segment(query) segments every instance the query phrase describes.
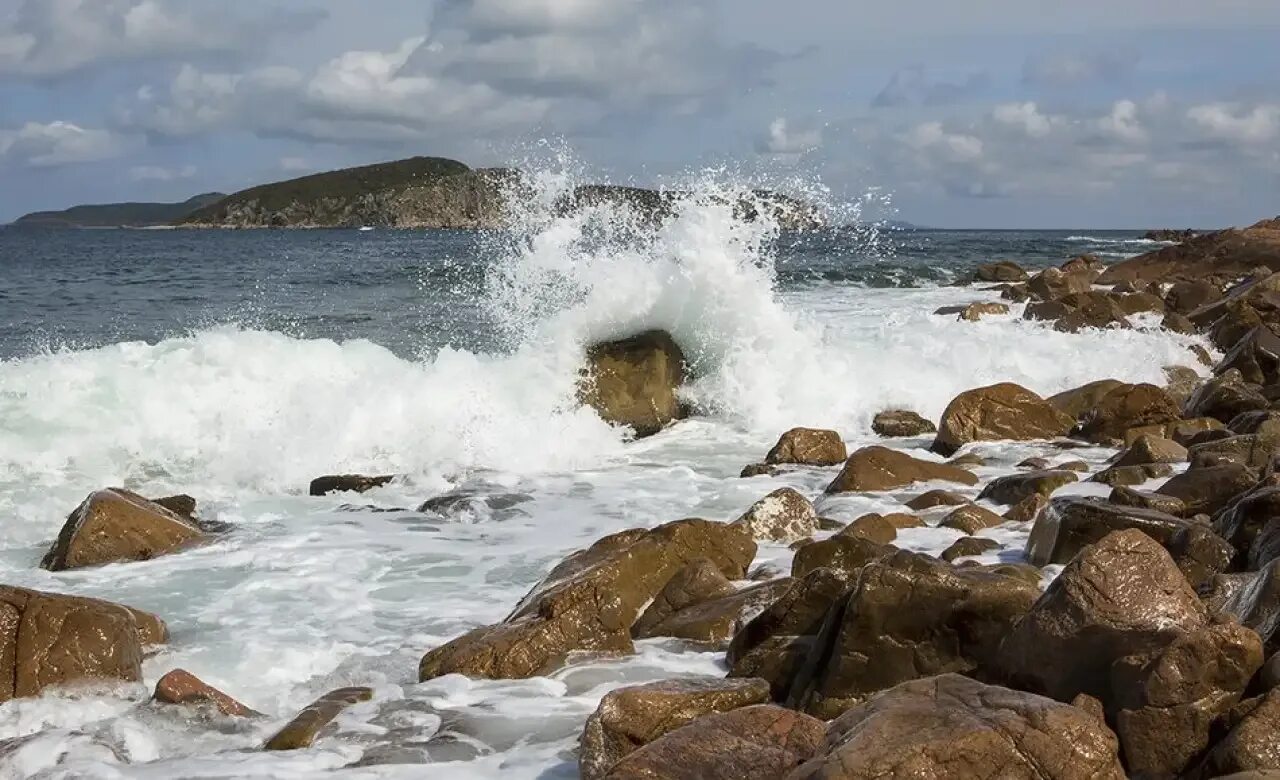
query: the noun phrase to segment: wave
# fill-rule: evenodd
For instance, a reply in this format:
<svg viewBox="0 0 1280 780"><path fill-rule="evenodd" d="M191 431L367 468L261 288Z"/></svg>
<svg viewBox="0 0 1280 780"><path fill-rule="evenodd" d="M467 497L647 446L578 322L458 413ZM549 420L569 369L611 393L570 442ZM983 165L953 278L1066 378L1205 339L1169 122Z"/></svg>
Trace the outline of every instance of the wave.
<svg viewBox="0 0 1280 780"><path fill-rule="evenodd" d="M1130 245L1145 246L1162 245L1168 243L1145 238L1133 238L1129 239L1107 238L1084 235L1073 235L1067 237L1063 240L1071 242L1083 242L1096 244L1113 245Z"/></svg>

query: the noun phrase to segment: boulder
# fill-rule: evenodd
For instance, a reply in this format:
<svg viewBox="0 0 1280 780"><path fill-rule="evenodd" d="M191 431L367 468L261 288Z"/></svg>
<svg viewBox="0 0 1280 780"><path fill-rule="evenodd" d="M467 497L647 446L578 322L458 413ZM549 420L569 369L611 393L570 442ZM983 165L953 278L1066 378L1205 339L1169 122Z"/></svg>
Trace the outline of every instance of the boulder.
<svg viewBox="0 0 1280 780"><path fill-rule="evenodd" d="M632 631L636 638L671 637L726 648L730 640L744 625L784 595L793 583L789 578L782 578L763 583L727 594L715 599L691 605L672 614L641 632Z"/></svg>
<svg viewBox="0 0 1280 780"><path fill-rule="evenodd" d="M838 433L832 430L801 428L795 428L785 432L766 456L766 465L791 464L818 466L830 466L842 464L848 456L845 444Z"/></svg>
<svg viewBox="0 0 1280 780"><path fill-rule="evenodd" d="M1023 523L1034 521L1049 502L1049 498L1037 493L1027 497L1005 512L1003 517L1006 522Z"/></svg>
<svg viewBox="0 0 1280 780"><path fill-rule="evenodd" d="M1091 279L1095 278L1105 270L1106 266L1098 255L1089 253L1074 257L1062 263L1059 267L1064 273L1088 273Z"/></svg>
<svg viewBox="0 0 1280 780"><path fill-rule="evenodd" d="M153 615L106 601L44 592L8 586L0 586L0 658L0 701L40 695L47 687L102 680L140 681L144 645L163 641L166 633L163 623Z"/></svg>
<svg viewBox="0 0 1280 780"><path fill-rule="evenodd" d="M1035 457L1030 457L1016 464L1016 468L1032 470L1033 471L1041 471L1050 469L1050 462L1047 458Z"/></svg>
<svg viewBox="0 0 1280 780"><path fill-rule="evenodd" d="M1001 545L994 540L977 537L967 536L958 540L948 547L941 555L942 560L951 563L962 557L973 557L982 555L993 550L1001 549Z"/></svg>
<svg viewBox="0 0 1280 780"><path fill-rule="evenodd" d="M653 635L653 629L671 616L692 606L712 601L735 593L736 589L715 563L707 559L700 559L689 562L676 572L630 629L633 638Z"/></svg>
<svg viewBox="0 0 1280 780"><path fill-rule="evenodd" d="M818 568L827 568L841 572L851 579L868 563L896 551L892 545L881 544L861 536L851 535L837 535L825 540L806 545L797 551L792 564L792 577L802 578Z"/></svg>
<svg viewBox="0 0 1280 780"><path fill-rule="evenodd" d="M1051 496L1056 490L1069 484L1077 482L1079 478L1073 471L1043 470L1007 476L995 479L986 486L977 498L981 500L988 500L998 504L1015 505L1032 495Z"/></svg>
<svg viewBox="0 0 1280 780"><path fill-rule="evenodd" d="M677 395L677 389L684 383L686 375L685 355L669 333L655 330L617 341L596 344L587 350L585 371L580 390L583 401L597 411L603 420L612 424L632 427L640 437L653 435L672 422L685 416L685 411Z"/></svg>
<svg viewBox="0 0 1280 780"><path fill-rule="evenodd" d="M580 739L579 766L583 780L595 780L605 775L620 759L655 740L704 716L764 703L769 700L769 685L762 679L688 679L666 681L617 689L605 695L597 709L588 719Z"/></svg>
<svg viewBox="0 0 1280 780"><path fill-rule="evenodd" d="M1115 379L1105 379L1089 383L1080 387L1051 396L1047 400L1050 404L1073 419L1078 419L1086 412L1097 406L1101 399L1113 390L1126 384Z"/></svg>
<svg viewBox="0 0 1280 780"><path fill-rule="evenodd" d="M930 490L908 501L905 505L912 510L920 511L941 506L958 506L970 502L967 498L951 491L941 490Z"/></svg>
<svg viewBox="0 0 1280 780"><path fill-rule="evenodd" d="M1229 729L1223 738L1212 747L1192 776L1201 779L1233 777L1264 778L1280 770L1280 751L1276 750L1280 742L1280 690L1273 690L1261 698L1243 704L1225 721ZM1246 775L1237 775L1233 773L1250 773Z"/></svg>
<svg viewBox="0 0 1280 780"><path fill-rule="evenodd" d="M1092 287L1094 274L1088 271L1077 271L1068 273L1056 268L1049 268L1030 278L1027 283L1027 291L1035 298L1041 300L1054 300L1070 293L1090 291Z"/></svg>
<svg viewBox="0 0 1280 780"><path fill-rule="evenodd" d="M811 757L821 744L827 727L822 721L775 705L755 705L703 717L666 734L625 756L602 777L608 780L685 780L689 778L704 780L775 780L782 778Z"/></svg>
<svg viewBox="0 0 1280 780"><path fill-rule="evenodd" d="M1260 385L1270 385L1280 383L1280 337L1268 326L1258 326L1251 330L1232 347L1214 369L1215 374L1221 374L1232 369L1239 371L1244 382Z"/></svg>
<svg viewBox="0 0 1280 780"><path fill-rule="evenodd" d="M1027 289L1025 284L1008 284L1001 292L1002 299L1020 303L1030 300L1030 294Z"/></svg>
<svg viewBox="0 0 1280 780"><path fill-rule="evenodd" d="M1121 780L1126 777L1117 755L1117 739L1101 720L1080 709L1027 693L989 685L955 674L906 682L848 711L830 725L825 743L815 757L789 776L787 780L879 780L883 778L929 778L933 780L966 780L970 778L1053 778L1057 780Z"/></svg>
<svg viewBox="0 0 1280 780"><path fill-rule="evenodd" d="M1247 303L1240 301L1230 301L1221 309L1212 309L1210 317L1204 317L1203 312L1193 313L1191 317L1202 316L1207 321L1195 323L1199 325L1208 324L1208 338L1212 345L1224 352L1228 352L1251 331L1266 324L1259 312ZM1211 360L1208 365L1214 365Z"/></svg>
<svg viewBox="0 0 1280 780"><path fill-rule="evenodd" d="M1165 496L1152 492L1136 490L1125 486L1116 486L1108 498L1108 502L1116 505L1151 510L1178 517L1185 517L1187 513L1186 506L1182 500L1172 496Z"/></svg>
<svg viewBox="0 0 1280 780"><path fill-rule="evenodd" d="M1280 219L1260 222L1246 229L1230 229L1196 237L1177 245L1165 247L1114 265L1101 275L1097 283L1109 285L1127 281L1157 281L1173 277L1185 279L1206 279L1217 276L1240 276L1261 265L1280 269Z"/></svg>
<svg viewBox="0 0 1280 780"><path fill-rule="evenodd" d="M359 703L371 700L373 696L372 689L365 687L348 687L329 692L309 705L264 744L263 750L274 751L286 751L306 748L312 745L322 729L330 723L346 709Z"/></svg>
<svg viewBox="0 0 1280 780"><path fill-rule="evenodd" d="M1202 306L1190 313L1189 318L1201 325L1213 322L1234 308L1247 307L1258 313L1263 320L1274 320L1280 308L1280 274L1273 273L1268 269L1259 268L1227 291L1222 299Z"/></svg>
<svg viewBox="0 0 1280 780"><path fill-rule="evenodd" d="M1092 476L1089 481L1102 483L1114 487L1139 485L1154 479L1170 476L1173 472L1173 467L1168 464L1147 464L1138 466L1114 467L1109 468Z"/></svg>
<svg viewBox="0 0 1280 780"><path fill-rule="evenodd" d="M1255 673L1263 663L1263 646L1256 632L1227 621L1185 634L1156 652L1119 659L1111 671L1116 696L1114 722L1129 773L1143 777L1180 777L1192 762L1209 746L1212 723L1238 702Z"/></svg>
<svg viewBox="0 0 1280 780"><path fill-rule="evenodd" d="M1193 468L1228 463L1235 463L1257 469L1265 468L1275 457L1280 440L1272 436L1265 436L1257 434L1245 434L1234 436L1216 437L1212 440L1194 444L1189 448L1188 457Z"/></svg>
<svg viewBox="0 0 1280 780"><path fill-rule="evenodd" d="M1196 330L1195 324L1183 314L1173 311L1168 311L1162 319L1160 327L1170 332L1188 335L1194 334Z"/></svg>
<svg viewBox="0 0 1280 780"><path fill-rule="evenodd" d="M1088 441L1105 444L1119 443L1123 441L1126 431L1135 427L1168 423L1182 418L1179 407L1165 390L1150 384L1121 385L1100 398L1096 406L1083 414L1073 434Z"/></svg>
<svg viewBox="0 0 1280 780"><path fill-rule="evenodd" d="M1280 558L1280 518L1272 518L1263 526L1254 539L1248 550L1246 565L1249 570L1258 570L1264 568L1274 561Z"/></svg>
<svg viewBox="0 0 1280 780"><path fill-rule="evenodd" d="M730 666L729 679L755 678L765 680L769 688L769 700L779 703L784 702L796 675L807 660L816 639L815 635L778 635L768 637L734 660Z"/></svg>
<svg viewBox="0 0 1280 780"><path fill-rule="evenodd" d="M738 477L745 479L761 476L775 476L783 470L777 466L762 463L758 464L750 464L744 467Z"/></svg>
<svg viewBox="0 0 1280 780"><path fill-rule="evenodd" d="M1213 514L1227 505L1237 496L1254 486L1257 480L1257 474L1247 467L1236 463L1227 463L1219 466L1193 468L1175 476L1155 491L1160 494L1182 499L1190 514Z"/></svg>
<svg viewBox="0 0 1280 780"><path fill-rule="evenodd" d="M949 457L970 442L992 440L1016 440L1023 441L1055 438L1067 434L1075 420L1030 391L1010 382L965 391L954 399L943 414L939 432L933 446L934 451Z"/></svg>
<svg viewBox="0 0 1280 780"><path fill-rule="evenodd" d="M1174 283L1165 295L1164 300L1167 308L1171 311L1180 315L1186 315L1210 303L1220 300L1223 296L1223 291L1218 285L1206 280L1189 280Z"/></svg>
<svg viewBox="0 0 1280 780"><path fill-rule="evenodd" d="M782 488L771 493L753 505L734 523L744 527L754 539L787 544L812 536L818 528L818 518L812 503L797 491L791 488Z"/></svg>
<svg viewBox="0 0 1280 780"><path fill-rule="evenodd" d="M1187 400L1184 408L1187 417L1211 417L1225 423L1244 413L1266 409L1271 405L1258 386L1249 384L1244 381L1239 370L1233 368L1208 381Z"/></svg>
<svg viewBox="0 0 1280 780"><path fill-rule="evenodd" d="M1114 462L1114 466L1121 467L1159 463L1181 463L1187 460L1188 452L1186 448L1171 440L1151 435L1140 435Z"/></svg>
<svg viewBox="0 0 1280 780"><path fill-rule="evenodd" d="M1263 484L1239 496L1214 516L1213 521L1214 528L1242 554L1251 549L1263 528L1270 524L1273 518L1280 517L1280 487Z"/></svg>
<svg viewBox="0 0 1280 780"><path fill-rule="evenodd" d="M182 669L176 669L162 676L154 689L153 700L162 704L181 705L211 705L224 715L235 717L261 717L261 713L255 711Z"/></svg>
<svg viewBox="0 0 1280 780"><path fill-rule="evenodd" d="M1234 620L1260 635L1268 653L1280 650L1280 636L1276 635L1280 627L1280 561L1273 561L1265 567L1255 572L1217 576L1205 589L1205 602L1214 613Z"/></svg>
<svg viewBox="0 0 1280 780"><path fill-rule="evenodd" d="M826 489L826 493L884 491L908 486L916 482L945 481L974 486L979 479L971 473L956 467L913 458L905 453L878 446L872 446L857 451L850 456L841 472Z"/></svg>
<svg viewBox="0 0 1280 780"><path fill-rule="evenodd" d="M999 653L999 666L1015 686L1066 702L1084 692L1111 706L1110 668L1121 657L1158 650L1183 634L1207 626L1207 611L1166 550L1146 533L1131 529L1115 532L1081 551L1064 569L1002 643Z"/></svg>
<svg viewBox="0 0 1280 780"><path fill-rule="evenodd" d="M974 453L966 453L952 458L946 461L947 465L970 470L987 465L986 459Z"/></svg>
<svg viewBox="0 0 1280 780"><path fill-rule="evenodd" d="M1018 265L1010 261L997 261L979 266L974 273L974 281L995 283L999 282L1019 282L1026 281L1029 277L1028 273Z"/></svg>
<svg viewBox="0 0 1280 780"><path fill-rule="evenodd" d="M726 654L726 660L732 666L768 640L779 637L792 638L817 635L829 610L847 591L857 576L837 569L817 568L800 578L793 580L785 593L742 627L733 638Z"/></svg>
<svg viewBox="0 0 1280 780"><path fill-rule="evenodd" d="M202 529L171 511L132 492L117 487L94 492L68 517L56 541L42 561L41 566L54 572L115 562L148 560L204 541L208 538Z"/></svg>
<svg viewBox="0 0 1280 780"><path fill-rule="evenodd" d="M1003 637L1036 600L1039 588L1024 581L972 568L957 568L929 556L902 551L866 566L848 595L829 615L809 662L796 678L788 703L820 717L831 717L863 697L905 681L948 672L971 673L990 664Z"/></svg>
<svg viewBox="0 0 1280 780"><path fill-rule="evenodd" d="M1006 521L1004 517L975 504L970 504L954 510L944 518L939 527L956 530L968 535L973 535L983 530L1001 525Z"/></svg>
<svg viewBox="0 0 1280 780"><path fill-rule="evenodd" d="M898 527L882 515L873 513L859 518L850 523L836 535L843 536L858 536L880 544L889 544L896 540ZM922 520L919 525L924 525Z"/></svg>
<svg viewBox="0 0 1280 780"><path fill-rule="evenodd" d="M994 302L974 302L964 307L959 313L959 319L963 321L976 322L987 316L1004 315L1009 313L1009 307L1005 304Z"/></svg>
<svg viewBox="0 0 1280 780"><path fill-rule="evenodd" d="M1204 432L1221 430L1224 426L1222 422L1210 417L1199 417L1201 418L1186 419L1170 424L1159 434L1184 446L1188 446L1193 438Z"/></svg>
<svg viewBox="0 0 1280 780"><path fill-rule="evenodd" d="M197 515L197 500L189 495L182 494L153 499L154 503L172 512L182 518L194 524L198 524Z"/></svg>
<svg viewBox="0 0 1280 780"><path fill-rule="evenodd" d="M509 679L531 677L555 666L571 651L632 652L630 628L676 572L692 560L709 559L730 579L742 579L757 547L742 527L693 519L674 522L646 531L630 531L608 537L563 561L530 593L504 622L472 631L424 655L419 670L421 681L456 672L475 678Z"/></svg>
<svg viewBox="0 0 1280 780"><path fill-rule="evenodd" d="M872 424L873 431L879 436L894 438L919 436L936 432L936 426L930 421L911 411L901 410L891 410L876 414Z"/></svg>
<svg viewBox="0 0 1280 780"><path fill-rule="evenodd" d="M394 475L379 476L349 475L332 475L319 477L310 482L309 493L313 498L337 492L349 492L361 494L390 483L394 479Z"/></svg>

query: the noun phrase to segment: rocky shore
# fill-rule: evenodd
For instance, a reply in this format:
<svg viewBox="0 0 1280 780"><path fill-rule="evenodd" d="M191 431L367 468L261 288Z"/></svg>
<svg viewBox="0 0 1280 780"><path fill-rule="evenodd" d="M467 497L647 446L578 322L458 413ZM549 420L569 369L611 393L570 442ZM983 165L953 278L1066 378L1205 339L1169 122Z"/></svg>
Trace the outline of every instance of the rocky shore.
<svg viewBox="0 0 1280 780"><path fill-rule="evenodd" d="M1105 378L1047 398L1009 381L973 388L957 395L936 421L906 409L885 409L872 424L882 443L848 452L847 432L810 428L780 431L776 445L742 470L743 485L764 475L803 475L820 490L775 489L730 518L687 518L610 534L554 565L503 620L427 648L405 681L460 675L474 680L534 678L590 659L634 653L637 640L667 636L723 657L724 677L671 680L612 689L583 726L576 759L585 779L714 778L858 780L876 778L1265 778L1280 774L1280 223L1280 219L1198 237L1109 267L1089 255L1032 273L1005 259L975 269L973 303L937 313L968 323L1021 310L1066 334L1101 328L1159 327L1197 337L1184 365L1168 366L1165 384L1132 384ZM0 586L0 662L8 666L0 702L103 681L138 682L144 655L170 639L162 617L103 601ZM54 573L180 554L236 530L204 516L189 495L150 499L120 488L104 488L72 511L41 565ZM690 414L677 392L690 373L681 347L669 333L652 331L587 350L579 395L606 420L648 437ZM304 750L330 733L342 712L376 698L373 682L328 692L294 717L265 715L176 668L155 686L152 707L183 707L217 722L262 722L264 750ZM979 476L982 444L1013 441L1036 453L999 478ZM836 523L819 512L824 500L856 495L882 496L895 509ZM393 475L328 475L306 487L309 495L368 492L397 478ZM903 540L918 528L950 529L957 540L937 557L909 550ZM759 558L761 545L790 546L789 570ZM1098 447L1114 454L1101 466L1075 454ZM1009 549L1007 529L1023 531L1025 548ZM463 496L428 498L437 509Z"/></svg>

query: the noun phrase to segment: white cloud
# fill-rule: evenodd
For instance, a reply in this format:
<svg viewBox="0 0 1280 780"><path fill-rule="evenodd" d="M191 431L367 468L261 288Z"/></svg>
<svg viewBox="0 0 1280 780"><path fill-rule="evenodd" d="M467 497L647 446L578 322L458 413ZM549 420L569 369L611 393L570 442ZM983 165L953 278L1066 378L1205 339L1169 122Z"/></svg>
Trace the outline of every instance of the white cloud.
<svg viewBox="0 0 1280 780"><path fill-rule="evenodd" d="M1001 104L993 110L993 118L999 123L1017 128L1031 138L1042 138L1052 132L1054 120L1041 112L1035 102Z"/></svg>
<svg viewBox="0 0 1280 780"><path fill-rule="evenodd" d="M1139 107L1133 100L1121 100L1114 103L1110 114L1095 121L1094 125L1103 135L1129 143L1142 143L1148 140L1148 134L1139 117Z"/></svg>
<svg viewBox="0 0 1280 780"><path fill-rule="evenodd" d="M188 165L175 168L168 168L160 166L135 166L130 168L128 174L131 181L140 182L146 181L159 182L170 182L194 178L198 172L196 166Z"/></svg>
<svg viewBox="0 0 1280 780"><path fill-rule="evenodd" d="M38 168L100 161L121 156L131 145L132 139L124 138L106 130L85 128L70 122L56 121L45 124L30 122L15 130L0 130L0 160Z"/></svg>
<svg viewBox="0 0 1280 780"><path fill-rule="evenodd" d="M819 147L822 142L822 129L799 130L792 128L786 118L780 117L771 122L766 135L757 146L759 152L779 158L794 159Z"/></svg>
<svg viewBox="0 0 1280 780"><path fill-rule="evenodd" d="M1247 145L1267 144L1280 138L1280 104L1261 104L1250 107L1223 103L1213 103L1194 106L1187 111L1187 117L1201 132L1204 137L1213 141Z"/></svg>
<svg viewBox="0 0 1280 780"><path fill-rule="evenodd" d="M983 157L984 145L982 140L972 135L947 132L941 122L927 122L918 125L912 129L907 137L908 143L918 151L937 153L945 160L955 163L970 163Z"/></svg>

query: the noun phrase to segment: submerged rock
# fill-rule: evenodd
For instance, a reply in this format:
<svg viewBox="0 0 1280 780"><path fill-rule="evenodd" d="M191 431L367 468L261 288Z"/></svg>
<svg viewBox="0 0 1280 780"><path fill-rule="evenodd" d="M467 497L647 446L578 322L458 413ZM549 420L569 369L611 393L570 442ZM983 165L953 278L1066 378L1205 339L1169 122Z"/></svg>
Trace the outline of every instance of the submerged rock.
<svg viewBox="0 0 1280 780"><path fill-rule="evenodd" d="M228 695L205 683L184 669L176 669L162 676L154 689L153 700L164 704L181 705L199 705L210 704L217 708L222 714L235 717L259 717L261 714L242 704Z"/></svg>
<svg viewBox="0 0 1280 780"><path fill-rule="evenodd" d="M964 392L955 398L943 414L933 449L945 456L952 455L966 444L977 441L996 440L1028 440L1051 439L1067 434L1075 421L1033 392L1012 383L1003 383Z"/></svg>
<svg viewBox="0 0 1280 780"><path fill-rule="evenodd" d="M914 483L937 480L969 485L975 485L979 479L971 473L956 467L913 458L905 453L878 446L872 446L860 450L851 455L841 472L827 488L827 493L884 491L907 486Z"/></svg>
<svg viewBox="0 0 1280 780"><path fill-rule="evenodd" d="M633 428L639 437L654 435L671 422L686 416L676 392L686 379L685 355L679 346L666 331L649 331L626 339L594 345L587 352L587 366L581 390L583 401L594 408L606 422Z"/></svg>
<svg viewBox="0 0 1280 780"><path fill-rule="evenodd" d="M891 410L876 414L872 424L873 431L880 436L892 438L914 437L936 432L936 427L932 422L911 411L901 410Z"/></svg>
<svg viewBox="0 0 1280 780"><path fill-rule="evenodd" d="M945 561L951 563L960 558L979 556L1002 547L999 543L991 539L968 536L958 540L944 550L940 557Z"/></svg>
<svg viewBox="0 0 1280 780"><path fill-rule="evenodd" d="M285 751L306 748L312 745L322 729L330 723L344 710L356 704L373 699L373 690L365 687L347 687L330 692L321 697L307 707L264 744L264 749L271 751Z"/></svg>
<svg viewBox="0 0 1280 780"><path fill-rule="evenodd" d="M364 493L376 488L384 486L394 479L394 475L378 476L352 475L340 475L323 476L315 479L310 483L309 494L314 497L318 497L337 492L345 492Z"/></svg>
<svg viewBox="0 0 1280 780"><path fill-rule="evenodd" d="M69 516L56 541L42 561L41 566L54 572L114 562L147 560L205 541L208 537L201 528L171 511L132 492L117 487L94 492Z"/></svg>

